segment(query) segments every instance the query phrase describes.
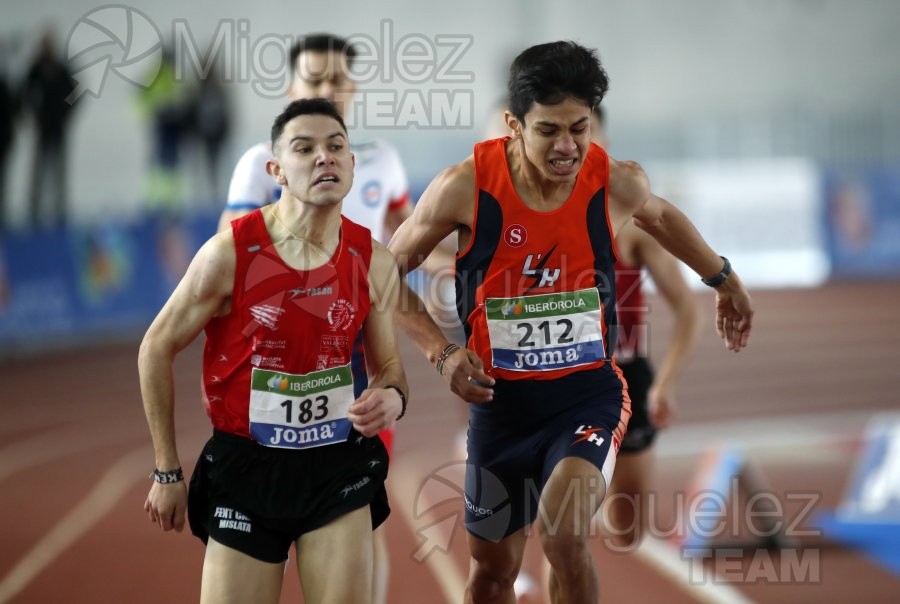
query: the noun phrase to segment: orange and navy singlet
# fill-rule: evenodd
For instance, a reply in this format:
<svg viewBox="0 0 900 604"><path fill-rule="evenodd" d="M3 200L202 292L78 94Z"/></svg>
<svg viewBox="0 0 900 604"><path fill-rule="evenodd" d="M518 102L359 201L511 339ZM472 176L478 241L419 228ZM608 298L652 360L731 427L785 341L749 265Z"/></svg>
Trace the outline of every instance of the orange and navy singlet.
<svg viewBox="0 0 900 604"><path fill-rule="evenodd" d="M504 138L477 143L474 153L477 191L470 243L455 262L458 278L457 310L465 328L468 345L480 356L489 375L508 380L550 380L576 372L603 366L612 355L616 322L614 265L615 253L608 212L609 161L606 152L597 145L591 144L569 199L556 210L541 213L526 206L516 192L508 169Z"/></svg>
<svg viewBox="0 0 900 604"><path fill-rule="evenodd" d="M208 322L203 359L204 402L216 430L249 437L266 446L291 449L316 447L345 441L352 426L345 415L354 398L350 366L351 348L370 309L368 272L372 251L370 231L342 217L340 243L329 262L311 271L299 271L284 263L269 236L260 210L232 222L235 243L236 261L230 313Z"/></svg>
<svg viewBox="0 0 900 604"><path fill-rule="evenodd" d="M493 400L483 405L470 405L465 486L467 531L483 539L499 540L535 521L540 493L556 466L567 457L580 457L595 466L609 486L618 450L631 412L624 381L612 358L616 324L614 263L615 253L608 212L609 160L602 148L591 144L568 200L553 212L538 212L527 207L516 193L508 166L505 146L507 138L477 144L474 152L477 188L471 242L457 259L457 306L467 332L468 346L478 354L487 372L496 378Z"/></svg>

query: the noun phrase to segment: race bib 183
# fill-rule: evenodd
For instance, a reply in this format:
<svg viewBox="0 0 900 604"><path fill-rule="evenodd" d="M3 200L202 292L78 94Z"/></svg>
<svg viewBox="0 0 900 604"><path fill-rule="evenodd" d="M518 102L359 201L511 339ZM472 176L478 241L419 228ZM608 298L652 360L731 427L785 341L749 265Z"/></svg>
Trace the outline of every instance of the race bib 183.
<svg viewBox="0 0 900 604"><path fill-rule="evenodd" d="M507 298L490 298L485 301L485 307L494 367L515 371L548 371L590 364L605 358L605 350L601 330L602 306L598 291L593 287L584 290Z"/></svg>
<svg viewBox="0 0 900 604"><path fill-rule="evenodd" d="M351 427L347 412L354 400L352 373L349 364L338 367L299 375L254 368L252 372L249 415L251 436L264 446L294 449L303 449L328 445L346 441Z"/></svg>

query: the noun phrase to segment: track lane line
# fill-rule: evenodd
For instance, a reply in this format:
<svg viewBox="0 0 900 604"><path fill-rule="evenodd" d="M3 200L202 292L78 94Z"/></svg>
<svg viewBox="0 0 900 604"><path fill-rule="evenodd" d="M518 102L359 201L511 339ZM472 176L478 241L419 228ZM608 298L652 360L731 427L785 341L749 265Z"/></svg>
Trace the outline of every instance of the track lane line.
<svg viewBox="0 0 900 604"><path fill-rule="evenodd" d="M18 560L0 581L0 604L8 602L28 586L32 581L80 538L107 515L135 483L146 480L146 470L153 457L153 448L150 444L140 447L122 456L105 471L88 494L64 516ZM179 434L179 440L189 442L202 436L200 431ZM208 434L207 428L202 434Z"/></svg>
<svg viewBox="0 0 900 604"><path fill-rule="evenodd" d="M122 457L108 469L86 496L64 516L23 556L15 564L0 582L0 602L8 602L30 584L32 580L104 517L133 485L144 478L148 460L153 457L153 448L148 445L134 450Z"/></svg>
<svg viewBox="0 0 900 604"><path fill-rule="evenodd" d="M689 595L706 604L752 604L753 601L744 596L738 589L724 583L707 582L699 583L691 580L691 562L680 557L673 546L649 536L645 536L634 553L643 562L674 582Z"/></svg>
<svg viewBox="0 0 900 604"><path fill-rule="evenodd" d="M89 427L73 425L46 431L0 449L0 480L4 480L17 472L75 454L90 451L106 446L125 444L130 441L147 441L147 430L145 426L136 426L133 420L119 420L114 423L93 424Z"/></svg>
<svg viewBox="0 0 900 604"><path fill-rule="evenodd" d="M419 492L421 484L431 475L420 465L407 461L412 455L406 454L406 461L392 460L391 476L389 480L389 489L392 503L396 505L402 518L416 540L420 540L420 531L432 521L431 517L416 518L416 501L418 496L420 509L430 510L433 502L428 502L425 494ZM426 566L439 585L447 604L455 604L463 600L466 583L466 575L460 571L452 555L428 555L423 562L417 562L413 556L417 551L408 554L413 564ZM449 543L459 534L464 535L465 527L456 527L453 533L446 535L445 526L433 526L429 528L441 533L437 538ZM459 521L461 522L462 508L460 508Z"/></svg>

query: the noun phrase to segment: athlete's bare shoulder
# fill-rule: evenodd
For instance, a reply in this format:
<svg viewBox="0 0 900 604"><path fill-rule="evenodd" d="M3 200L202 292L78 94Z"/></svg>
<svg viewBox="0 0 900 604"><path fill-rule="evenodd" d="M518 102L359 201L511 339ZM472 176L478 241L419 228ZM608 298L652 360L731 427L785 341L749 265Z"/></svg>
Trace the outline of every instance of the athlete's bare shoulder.
<svg viewBox="0 0 900 604"><path fill-rule="evenodd" d="M236 262L235 246L232 229L229 228L214 235L202 245L194 257L183 279L190 288L195 299L200 300L213 297L225 297L230 296L233 286Z"/></svg>
<svg viewBox="0 0 900 604"><path fill-rule="evenodd" d="M447 168L440 173L436 179L445 189L448 194L456 196L468 195L474 196L476 181L476 177L474 156L469 156L464 160Z"/></svg>
<svg viewBox="0 0 900 604"><path fill-rule="evenodd" d="M464 160L445 169L434 178L420 199L417 208L421 205L423 213L441 217L443 222L450 218L455 223L465 224L471 217L475 195L476 184L474 156L470 156Z"/></svg>
<svg viewBox="0 0 900 604"><path fill-rule="evenodd" d="M609 189L611 205L610 209L617 223L619 218L633 215L646 201L650 195L650 186L648 177L639 163L629 160L616 160L610 156L609 160L610 178Z"/></svg>
<svg viewBox="0 0 900 604"><path fill-rule="evenodd" d="M610 168L610 192L615 195L640 198L643 202L650 194L649 180L644 170L638 162L631 160L616 160L610 156L609 164Z"/></svg>
<svg viewBox="0 0 900 604"><path fill-rule="evenodd" d="M233 277L236 261L235 241L232 228L229 227L225 230L218 233L211 237L201 249L207 248L204 258L208 264L208 268L221 276L224 272L229 279Z"/></svg>

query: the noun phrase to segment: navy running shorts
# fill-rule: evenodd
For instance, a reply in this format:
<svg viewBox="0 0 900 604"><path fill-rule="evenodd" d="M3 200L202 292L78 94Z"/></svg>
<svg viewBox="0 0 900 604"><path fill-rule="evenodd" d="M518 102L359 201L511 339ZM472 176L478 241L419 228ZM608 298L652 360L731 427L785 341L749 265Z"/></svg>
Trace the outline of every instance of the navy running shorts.
<svg viewBox="0 0 900 604"><path fill-rule="evenodd" d="M607 487L611 481L618 447L618 431L623 423L627 423L629 411L622 381L609 363L600 368L575 373L553 380L496 381L494 399L490 403L470 406L465 487L465 515L468 532L484 539L497 541L532 523L536 517L540 494L556 465L565 457L581 457L600 469Z"/></svg>

